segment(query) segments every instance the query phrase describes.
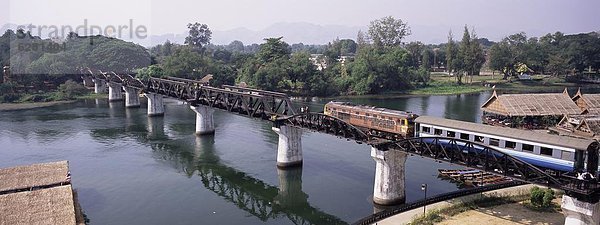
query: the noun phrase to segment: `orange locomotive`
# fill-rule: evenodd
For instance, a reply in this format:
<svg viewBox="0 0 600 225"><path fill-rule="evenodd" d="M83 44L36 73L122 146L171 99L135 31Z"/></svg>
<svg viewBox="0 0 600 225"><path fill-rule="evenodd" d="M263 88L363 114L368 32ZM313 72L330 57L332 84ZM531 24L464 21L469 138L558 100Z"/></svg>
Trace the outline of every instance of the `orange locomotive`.
<svg viewBox="0 0 600 225"><path fill-rule="evenodd" d="M341 102L331 101L325 105L324 110L325 115L336 117L364 130L370 134L384 138L391 139L414 137L414 119L418 117L418 115L407 112L382 108L378 108L371 106L357 105L347 102Z"/></svg>

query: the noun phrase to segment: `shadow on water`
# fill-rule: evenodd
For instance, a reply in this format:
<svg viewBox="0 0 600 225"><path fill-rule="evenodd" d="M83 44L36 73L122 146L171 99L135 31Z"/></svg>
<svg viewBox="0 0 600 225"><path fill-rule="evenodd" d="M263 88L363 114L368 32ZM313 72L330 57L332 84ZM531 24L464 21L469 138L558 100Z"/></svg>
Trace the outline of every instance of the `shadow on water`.
<svg viewBox="0 0 600 225"><path fill-rule="evenodd" d="M308 201L308 194L302 191L302 169L278 170L279 187L272 186L245 173L224 164L216 153L214 146L214 136L195 137L192 144L187 139L179 140L170 138L165 132L165 123L163 117L148 117L146 127L132 126L121 128L98 129L92 130L92 137L102 142L116 138L131 138L144 145L150 146L155 159L165 162L189 178L199 176L205 188L213 192L222 198L264 222L272 219L285 217L295 224L346 224L348 223L335 216L326 213L310 205ZM179 125L171 125L169 129L178 130L187 130ZM272 142L273 137L265 137ZM267 129L267 126L261 128Z"/></svg>

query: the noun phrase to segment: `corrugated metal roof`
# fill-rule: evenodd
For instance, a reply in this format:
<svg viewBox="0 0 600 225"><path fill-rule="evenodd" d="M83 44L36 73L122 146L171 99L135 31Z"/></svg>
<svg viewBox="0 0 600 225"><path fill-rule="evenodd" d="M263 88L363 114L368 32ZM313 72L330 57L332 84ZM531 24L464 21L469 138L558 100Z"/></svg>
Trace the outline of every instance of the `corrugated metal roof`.
<svg viewBox="0 0 600 225"><path fill-rule="evenodd" d="M553 93L549 94L545 93L546 94L512 94L494 95L482 106L482 110L495 113L506 114L506 116L535 116L558 115L570 115L581 114L581 110L566 93ZM487 109L487 105L492 101L498 101L506 110L506 112L499 112Z"/></svg>
<svg viewBox="0 0 600 225"><path fill-rule="evenodd" d="M594 143L594 140L584 139L562 136L540 133L532 131L502 127L498 127L487 125L468 122L428 116L420 116L414 122L434 125L479 133L500 136L514 139L523 140L570 148L581 149L586 150L590 144Z"/></svg>

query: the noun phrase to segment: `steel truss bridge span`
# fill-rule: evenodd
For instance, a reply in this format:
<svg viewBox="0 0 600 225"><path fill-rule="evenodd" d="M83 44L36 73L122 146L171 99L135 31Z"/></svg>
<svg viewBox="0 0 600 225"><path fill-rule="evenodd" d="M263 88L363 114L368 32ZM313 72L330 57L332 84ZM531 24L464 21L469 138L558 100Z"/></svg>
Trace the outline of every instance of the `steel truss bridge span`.
<svg viewBox="0 0 600 225"><path fill-rule="evenodd" d="M90 71L95 79L118 83L126 87L136 88L145 93L154 93L181 100L195 106L202 105L223 110L245 116L272 121L276 127L284 125L296 127L333 135L373 146L382 151L397 150L455 164L486 171L526 182L548 186L561 189L580 198L597 202L600 197L600 185L596 180L590 181L582 181L570 174L551 175L530 164L487 145L458 139L442 137L426 137L392 140L382 139L369 134L358 128L340 119L320 113L296 113L290 99L286 94L249 88L224 85L222 88L208 86L198 81L179 78L150 78L144 81L136 79L129 75L119 75L112 73L94 73Z"/></svg>
<svg viewBox="0 0 600 225"><path fill-rule="evenodd" d="M585 181L579 180L571 174L565 173L554 175L549 174L539 168L495 148L484 144L465 140L445 137L417 137L393 141L385 141L378 143L372 143L371 145L383 151L402 151L407 153L450 163L480 170L508 177L521 181L556 188L581 197L590 201L597 201L600 194L600 186L597 181Z"/></svg>

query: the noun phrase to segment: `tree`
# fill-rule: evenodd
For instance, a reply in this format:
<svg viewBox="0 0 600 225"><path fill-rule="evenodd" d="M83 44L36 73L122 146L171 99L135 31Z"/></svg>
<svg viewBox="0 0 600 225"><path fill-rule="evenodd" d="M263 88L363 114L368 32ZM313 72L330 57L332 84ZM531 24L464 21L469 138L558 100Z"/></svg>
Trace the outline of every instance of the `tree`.
<svg viewBox="0 0 600 225"><path fill-rule="evenodd" d="M267 42L260 45L260 49L257 55L258 59L264 63L268 63L280 58L284 58L288 59L291 53L291 50L288 44L281 39L284 37L280 37L276 38L269 38L263 39Z"/></svg>
<svg viewBox="0 0 600 225"><path fill-rule="evenodd" d="M396 19L392 16L388 16L377 20L371 21L368 30L369 39L378 47L389 47L398 46L402 44L402 39L407 36L411 34L410 27L400 19Z"/></svg>
<svg viewBox="0 0 600 225"><path fill-rule="evenodd" d="M420 67L428 71L429 71L432 65L432 57L433 53L432 51L428 49L424 49L421 54L421 65Z"/></svg>
<svg viewBox="0 0 600 225"><path fill-rule="evenodd" d="M172 76L194 79L195 78L200 78L207 74L205 74L200 72L199 70L203 65L203 59L202 55L190 47L178 48L171 56L166 57L164 61L163 68L165 75Z"/></svg>
<svg viewBox="0 0 600 225"><path fill-rule="evenodd" d="M234 53L239 52L244 52L244 46L243 42L242 42L238 40L234 40L228 45L227 45L226 49L229 51Z"/></svg>
<svg viewBox="0 0 600 225"><path fill-rule="evenodd" d="M295 88L297 83L301 82L303 86L301 87L302 91L306 91L310 89L310 85L309 81L310 77L314 76L317 71L315 66L310 60L310 54L307 52L300 52L293 54L290 60L290 79Z"/></svg>
<svg viewBox="0 0 600 225"><path fill-rule="evenodd" d="M410 66L415 67L419 67L420 63L420 59L422 58L422 52L424 51L425 47L421 42L417 41L418 42L411 42L406 45L405 48L409 53L410 55Z"/></svg>
<svg viewBox="0 0 600 225"><path fill-rule="evenodd" d="M557 75L564 74L568 71L569 63L570 59L568 57L561 54L554 54L549 56L548 64L546 66L546 70L552 74L553 75Z"/></svg>
<svg viewBox="0 0 600 225"><path fill-rule="evenodd" d="M81 84L72 80L68 80L63 84L61 84L58 88L58 90L62 98L67 99L71 99L75 97L75 96L79 96L84 94L88 92L88 90Z"/></svg>
<svg viewBox="0 0 600 225"><path fill-rule="evenodd" d="M208 26L209 25L197 23L192 24L192 23L188 24L187 26L189 30L188 35L185 39L184 43L188 45L201 52L205 51L204 50L204 46L210 43L212 33Z"/></svg>
<svg viewBox="0 0 600 225"><path fill-rule="evenodd" d="M471 34L471 40L472 40L470 48L472 56L470 64L470 74L473 75L479 75L481 69L486 61L483 49L474 31L472 31Z"/></svg>
<svg viewBox="0 0 600 225"><path fill-rule="evenodd" d="M506 79L517 74L516 71L516 63L526 63L528 59L527 54L527 38L524 32L514 34L504 38L501 42L494 44L490 49L490 68L502 71L503 75L503 79Z"/></svg>
<svg viewBox="0 0 600 225"><path fill-rule="evenodd" d="M138 69L137 71L136 69L136 78L143 80L146 80L150 78L151 77L157 77L159 78L165 75L164 72L164 70L158 65L150 65L150 66Z"/></svg>
<svg viewBox="0 0 600 225"><path fill-rule="evenodd" d="M404 49L399 47L387 48L380 48L373 46L366 46L358 52L354 62L349 67L351 79L350 92L358 94L379 93L386 91L413 88L410 79L412 74L410 70L410 57L408 52Z"/></svg>
<svg viewBox="0 0 600 225"><path fill-rule="evenodd" d="M366 45L368 42L368 38L366 34L361 30L359 30L357 34L357 47L359 47L359 48Z"/></svg>
<svg viewBox="0 0 600 225"><path fill-rule="evenodd" d="M448 36L448 42L446 45L445 51L446 59L446 68L449 74L451 74L454 70L454 63L457 59L456 60L458 53L458 49L456 44L453 40L453 35L451 30L450 29Z"/></svg>
<svg viewBox="0 0 600 225"><path fill-rule="evenodd" d="M490 56L490 68L494 70L500 70L503 74L503 79L507 79L514 74L514 60L508 43L503 41L495 44L491 47L489 52Z"/></svg>
<svg viewBox="0 0 600 225"><path fill-rule="evenodd" d="M116 39L111 39L113 40L98 44L98 47L94 48L89 55L89 66L105 71L112 71L118 73L125 73L134 71L136 69L145 67L151 65L151 57L144 47L132 43L126 42Z"/></svg>
<svg viewBox="0 0 600 225"><path fill-rule="evenodd" d="M468 30L466 25L464 29L463 37L459 45L458 54L457 60L454 63L454 68L456 72L455 74L458 84L462 84L462 79L465 74L469 74L472 70L474 60L474 56L471 47L471 37Z"/></svg>

